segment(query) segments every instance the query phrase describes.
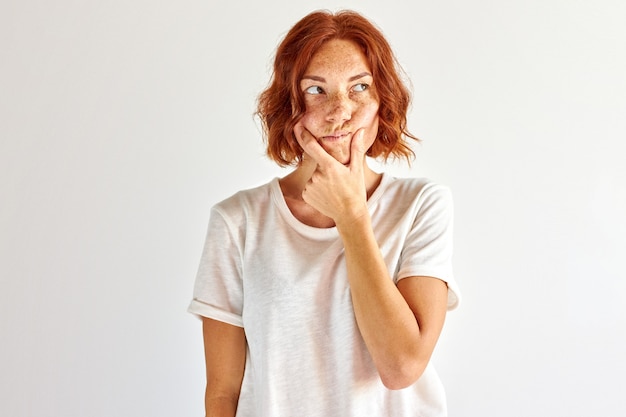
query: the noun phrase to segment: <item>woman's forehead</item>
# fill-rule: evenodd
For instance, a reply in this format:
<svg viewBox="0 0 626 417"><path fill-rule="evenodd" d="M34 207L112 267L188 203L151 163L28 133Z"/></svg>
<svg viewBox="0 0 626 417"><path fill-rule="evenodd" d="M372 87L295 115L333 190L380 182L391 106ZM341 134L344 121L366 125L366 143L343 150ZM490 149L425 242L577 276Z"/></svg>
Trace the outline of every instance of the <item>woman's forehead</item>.
<svg viewBox="0 0 626 417"><path fill-rule="evenodd" d="M343 39L333 39L323 44L311 58L305 71L305 75L311 75L315 76L319 73L334 72L352 72L357 71L357 73L371 72L366 56L355 42Z"/></svg>

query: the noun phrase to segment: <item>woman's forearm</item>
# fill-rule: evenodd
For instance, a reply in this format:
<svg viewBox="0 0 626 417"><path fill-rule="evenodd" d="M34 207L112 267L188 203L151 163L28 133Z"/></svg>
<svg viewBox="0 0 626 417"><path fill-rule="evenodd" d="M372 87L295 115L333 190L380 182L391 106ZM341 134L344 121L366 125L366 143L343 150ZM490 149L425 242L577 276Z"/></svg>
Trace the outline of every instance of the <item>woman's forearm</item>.
<svg viewBox="0 0 626 417"><path fill-rule="evenodd" d="M232 398L222 397L211 397L207 396L205 399L205 417L235 417L237 408L237 399L233 400Z"/></svg>
<svg viewBox="0 0 626 417"><path fill-rule="evenodd" d="M421 374L426 364L421 360L424 356L420 351L420 328L413 312L390 277L374 235L368 214L347 225L336 224L343 240L345 249L348 276L356 320L362 336L383 381L386 386L393 389L402 388L414 382Z"/></svg>

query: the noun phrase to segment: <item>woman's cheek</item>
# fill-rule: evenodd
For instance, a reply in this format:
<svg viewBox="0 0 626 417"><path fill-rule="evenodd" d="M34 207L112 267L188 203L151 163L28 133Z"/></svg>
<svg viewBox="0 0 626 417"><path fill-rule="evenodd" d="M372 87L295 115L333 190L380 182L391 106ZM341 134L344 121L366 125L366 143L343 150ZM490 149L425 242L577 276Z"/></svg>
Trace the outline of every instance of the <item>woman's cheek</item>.
<svg viewBox="0 0 626 417"><path fill-rule="evenodd" d="M357 101L357 105L356 110L358 113L358 117L360 124L365 125L372 122L377 115L378 115L379 105L378 101L372 97L364 97ZM352 115L356 117L356 114Z"/></svg>
<svg viewBox="0 0 626 417"><path fill-rule="evenodd" d="M315 124L315 119L314 114L309 110L311 109L307 109L302 117L299 122L303 127L311 132L314 130Z"/></svg>
<svg viewBox="0 0 626 417"><path fill-rule="evenodd" d="M376 105L368 106L363 114L364 118L364 124L368 125L378 121L378 104L374 104Z"/></svg>
<svg viewBox="0 0 626 417"><path fill-rule="evenodd" d="M379 106L377 102L374 102L362 107L361 119L360 126L366 129L366 133L368 136L367 141L372 143L368 144L372 145L377 135L378 129L379 116L378 114Z"/></svg>
<svg viewBox="0 0 626 417"><path fill-rule="evenodd" d="M373 101L367 105L365 109L366 117L368 117L370 122L373 122L378 116L379 104L377 101Z"/></svg>
<svg viewBox="0 0 626 417"><path fill-rule="evenodd" d="M379 119L378 114L376 113L375 112L372 121L368 124L368 128L366 130L366 146L368 150L373 144L376 139L378 133Z"/></svg>

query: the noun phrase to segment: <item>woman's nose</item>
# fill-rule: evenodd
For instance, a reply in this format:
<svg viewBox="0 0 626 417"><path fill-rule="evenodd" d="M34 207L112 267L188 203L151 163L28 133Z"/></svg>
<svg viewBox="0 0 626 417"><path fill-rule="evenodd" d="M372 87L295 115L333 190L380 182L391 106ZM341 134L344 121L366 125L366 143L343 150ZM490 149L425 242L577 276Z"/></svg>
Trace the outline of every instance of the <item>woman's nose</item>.
<svg viewBox="0 0 626 417"><path fill-rule="evenodd" d="M328 103L327 120L331 122L344 122L350 120L352 112L352 104L350 100L346 95L342 94L336 94L331 96Z"/></svg>

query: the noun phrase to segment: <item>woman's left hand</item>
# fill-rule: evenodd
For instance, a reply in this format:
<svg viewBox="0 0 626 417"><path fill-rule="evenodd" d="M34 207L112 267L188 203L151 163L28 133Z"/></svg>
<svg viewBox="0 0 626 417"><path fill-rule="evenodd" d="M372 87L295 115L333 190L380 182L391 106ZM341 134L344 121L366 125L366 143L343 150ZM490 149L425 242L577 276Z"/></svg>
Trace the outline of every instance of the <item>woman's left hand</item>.
<svg viewBox="0 0 626 417"><path fill-rule="evenodd" d="M350 145L350 162L346 165L342 164L326 152L311 133L299 123L295 129L296 138L306 154L318 165L306 185L302 193L302 197L305 202L321 213L333 219L337 225L341 223L347 224L368 213L366 188L364 176L365 159L367 150L365 143L365 129L361 128L353 134Z"/></svg>

